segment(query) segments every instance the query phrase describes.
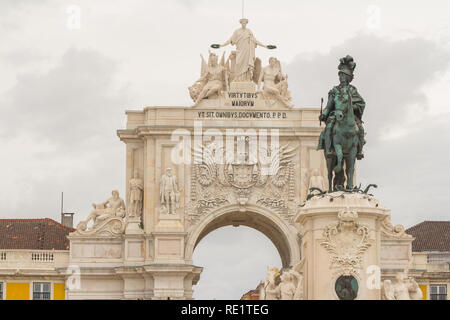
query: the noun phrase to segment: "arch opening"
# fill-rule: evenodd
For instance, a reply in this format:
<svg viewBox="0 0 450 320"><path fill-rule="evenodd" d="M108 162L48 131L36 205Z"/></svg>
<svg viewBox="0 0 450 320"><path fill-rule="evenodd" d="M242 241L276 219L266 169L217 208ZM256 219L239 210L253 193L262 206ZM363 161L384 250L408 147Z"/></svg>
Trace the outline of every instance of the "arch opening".
<svg viewBox="0 0 450 320"><path fill-rule="evenodd" d="M229 226L245 226L257 230L266 236L273 244L279 253L283 267L289 267L300 261L300 248L298 240L298 232L294 227L290 226L278 215L268 210L259 207L253 208L244 212L239 211L239 207L231 206L209 215L188 235L186 246L185 257L192 261L193 252L201 240L210 233L222 227Z"/></svg>
<svg viewBox="0 0 450 320"><path fill-rule="evenodd" d="M288 241L280 229L264 216L250 212L233 212L219 217L205 227L200 234L194 246L194 250L202 239L207 235L217 229L227 226L232 226L236 227L243 226L249 227L263 233L266 237L270 239L273 244L276 248L280 256L283 267L289 267L291 260Z"/></svg>
<svg viewBox="0 0 450 320"><path fill-rule="evenodd" d="M201 266L203 269L199 280L193 289L193 297L196 299L215 299L236 300L241 298L244 294L254 296L258 292L253 290L259 287L259 284L264 281L265 275L267 270L267 266L281 267L281 258L276 248L270 239L260 232L252 228L241 225L237 228L230 226L221 227L211 232L200 241L194 252L193 258L196 265Z"/></svg>

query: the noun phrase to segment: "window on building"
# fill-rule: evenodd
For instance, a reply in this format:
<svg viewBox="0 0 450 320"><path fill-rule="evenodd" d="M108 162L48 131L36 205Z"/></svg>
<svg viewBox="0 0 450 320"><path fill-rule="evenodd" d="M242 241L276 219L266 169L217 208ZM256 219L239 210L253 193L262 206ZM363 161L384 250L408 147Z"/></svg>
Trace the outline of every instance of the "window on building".
<svg viewBox="0 0 450 320"><path fill-rule="evenodd" d="M433 300L447 300L447 286L445 285L431 285L430 288L430 299Z"/></svg>
<svg viewBox="0 0 450 320"><path fill-rule="evenodd" d="M3 282L0 282L0 300L3 300Z"/></svg>
<svg viewBox="0 0 450 320"><path fill-rule="evenodd" d="M33 284L33 300L50 300L50 294L51 294L50 290L51 284L47 282L36 282L34 283Z"/></svg>

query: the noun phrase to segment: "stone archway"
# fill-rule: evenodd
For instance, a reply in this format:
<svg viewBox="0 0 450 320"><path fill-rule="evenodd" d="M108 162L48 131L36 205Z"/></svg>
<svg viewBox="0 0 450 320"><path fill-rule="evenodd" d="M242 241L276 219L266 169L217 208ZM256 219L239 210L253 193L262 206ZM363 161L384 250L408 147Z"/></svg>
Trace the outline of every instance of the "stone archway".
<svg viewBox="0 0 450 320"><path fill-rule="evenodd" d="M294 226L289 224L277 214L263 207L257 206L247 205L244 210L238 205L230 205L221 208L209 214L189 231L186 239L185 254L186 261L193 263L192 259L193 253L197 245L206 235L219 228L230 225L237 226L246 226L259 231L270 239L278 251L280 255L283 267L288 267L300 262L300 248L298 236L298 231Z"/></svg>

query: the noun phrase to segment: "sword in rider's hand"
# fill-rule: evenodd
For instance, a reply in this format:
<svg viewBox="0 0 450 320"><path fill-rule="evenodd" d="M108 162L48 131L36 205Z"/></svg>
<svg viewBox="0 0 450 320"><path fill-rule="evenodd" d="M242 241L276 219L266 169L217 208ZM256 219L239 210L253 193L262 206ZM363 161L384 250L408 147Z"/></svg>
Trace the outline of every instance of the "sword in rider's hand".
<svg viewBox="0 0 450 320"><path fill-rule="evenodd" d="M321 121L323 109L323 100L324 100L322 96L321 101L321 108L319 120L319 126L321 126Z"/></svg>

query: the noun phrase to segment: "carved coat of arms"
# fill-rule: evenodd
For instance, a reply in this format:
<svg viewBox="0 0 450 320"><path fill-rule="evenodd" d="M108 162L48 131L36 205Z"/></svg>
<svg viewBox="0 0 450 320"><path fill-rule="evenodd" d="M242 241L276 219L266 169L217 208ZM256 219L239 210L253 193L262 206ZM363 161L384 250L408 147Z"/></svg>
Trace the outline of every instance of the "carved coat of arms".
<svg viewBox="0 0 450 320"><path fill-rule="evenodd" d="M193 172L191 183L191 200L187 210L193 221L197 217L225 204L236 203L244 207L248 202L268 207L282 214L293 215L295 210L294 197L294 165L292 161L297 147L292 147L288 144L261 150L266 153L266 160L264 164L248 149L248 137L245 138L246 148L232 159L228 158L224 148L219 148L213 143L206 145L198 145L194 147L194 159Z"/></svg>
<svg viewBox="0 0 450 320"><path fill-rule="evenodd" d="M336 270L340 275L356 275L361 267L363 255L371 245L368 238L369 234L368 227L361 225L357 222L358 216L357 212L346 208L338 213L338 217L339 221L337 225L333 225L327 226L324 232L325 241L320 244L331 254L331 268Z"/></svg>

